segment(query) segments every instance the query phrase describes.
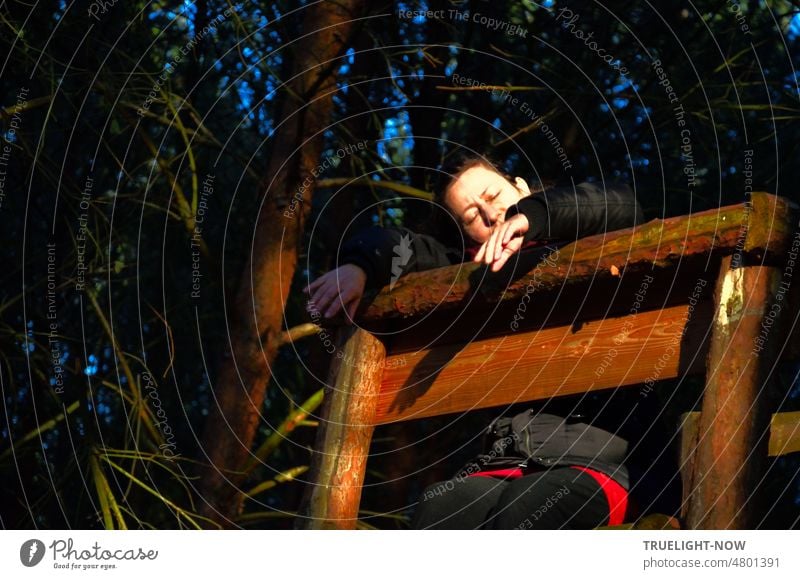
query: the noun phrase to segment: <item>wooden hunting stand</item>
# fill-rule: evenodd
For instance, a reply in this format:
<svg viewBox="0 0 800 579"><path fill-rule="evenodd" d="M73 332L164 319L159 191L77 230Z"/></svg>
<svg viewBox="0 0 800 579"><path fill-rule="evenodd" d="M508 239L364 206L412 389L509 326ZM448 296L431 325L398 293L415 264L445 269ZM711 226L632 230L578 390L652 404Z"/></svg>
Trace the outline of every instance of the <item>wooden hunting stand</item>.
<svg viewBox="0 0 800 579"><path fill-rule="evenodd" d="M472 263L409 274L361 305L356 325L338 329L338 353L331 366L311 470L311 479L297 524L303 528L354 528L373 429L377 425L610 388L647 384L659 388L658 380L706 374L702 410L682 429L684 501L681 519L685 528L730 529L750 528L754 514L752 495L762 476L770 445L769 428L776 397L765 388L780 356L785 358L786 335L798 309L787 255L800 241L796 214L788 200L764 193L753 193L751 202L664 220L654 220L639 227L586 238L560 247L522 252L515 267L507 266L495 275ZM796 427L778 442L778 453L797 450Z"/></svg>

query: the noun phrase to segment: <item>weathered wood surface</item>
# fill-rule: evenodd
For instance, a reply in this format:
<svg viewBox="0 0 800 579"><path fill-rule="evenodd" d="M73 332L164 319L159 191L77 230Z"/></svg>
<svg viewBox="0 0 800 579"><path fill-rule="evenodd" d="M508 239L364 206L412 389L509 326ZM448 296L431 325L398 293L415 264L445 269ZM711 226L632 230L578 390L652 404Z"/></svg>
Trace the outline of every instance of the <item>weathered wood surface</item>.
<svg viewBox="0 0 800 579"><path fill-rule="evenodd" d="M702 373L705 368L704 343L712 312L709 303L700 303L693 307L684 305L627 316L586 322L578 328L567 326L515 333L458 345L444 345L387 357L375 419L377 423L406 420L545 398L670 378L689 373Z"/></svg>
<svg viewBox="0 0 800 579"><path fill-rule="evenodd" d="M385 359L385 348L382 342L364 330L347 327L341 329L337 337L337 354L330 368L323 408L312 457L308 487L296 523L297 527L307 529L351 529L355 527L373 427L378 392Z"/></svg>
<svg viewBox="0 0 800 579"><path fill-rule="evenodd" d="M493 274L480 264L468 263L402 276L390 292L388 285L370 300L366 299L359 309L358 321L365 324L395 318L420 318L434 311L458 311L474 301L489 303L519 300L533 283L539 291L556 290L566 284L578 284L628 273L646 273L658 268L671 268L692 257L731 255L738 251L752 259L770 261L784 259L792 225L790 218L793 208L787 199L764 193L753 193L751 206L738 204L679 217L653 220L636 228L616 231L581 239L559 248L554 267L537 267L542 259L527 260L523 256L515 266L512 259L500 272Z"/></svg>
<svg viewBox="0 0 800 579"><path fill-rule="evenodd" d="M754 519L759 510L756 504L755 490L763 477L768 448L768 430L771 414L767 384L775 359L776 346L782 339L779 319L771 323L766 342L760 346L757 341L763 329L762 321L767 319L782 272L776 267L746 265L731 268L731 257L723 260L715 296L716 307L707 365L706 382L697 434L697 445L687 488L691 491L686 508L687 527L694 529L746 529L757 523Z"/></svg>
<svg viewBox="0 0 800 579"><path fill-rule="evenodd" d="M349 338L344 347L349 366L338 361L332 366L329 383L335 384L318 436L311 480L322 483L309 491L299 526L307 528L353 528L373 425L670 378L706 370L709 382L697 431L704 442L698 446L686 483L691 495L684 516L688 528L748 528L750 508L746 508L767 453L766 437L759 438L769 420L769 406L758 391L770 366L771 352L749 357L778 275L774 265L783 261L791 240L793 207L787 200L763 193L755 193L751 205L738 205L645 224L637 228L583 239L545 255L542 251L520 254L519 262L493 275L478 264L465 264L402 276L391 291L387 288L363 302L356 320L366 328L377 328L384 321L412 321L404 336L383 335L384 344L365 330L342 329ZM471 332L482 316L470 316L482 306L504 315L533 289L547 303L572 305L582 310L570 323L562 318L564 310L535 329L535 315L517 328L505 330L502 326ZM678 284L678 295L665 290L661 304L651 303L633 316L620 311L638 280L649 274ZM467 332L456 329L452 336L419 347L415 340L432 335L425 324L435 329L461 316L468 317ZM706 296L688 305L690 280L707 279L710 290L714 285L709 275L721 271L715 290L718 310ZM582 309L580 295L615 286L615 277L621 291L602 304ZM386 358L384 342L394 353ZM743 267L730 268L732 259Z"/></svg>
<svg viewBox="0 0 800 579"><path fill-rule="evenodd" d="M698 446L701 442L698 436L700 424L700 412L686 412L681 418L680 441L680 457L679 461L683 490L683 506L684 516L692 497L692 480L695 455ZM762 433L769 439L768 446L768 457L774 457L796 452L800 452L800 412L776 412L771 417L769 433Z"/></svg>

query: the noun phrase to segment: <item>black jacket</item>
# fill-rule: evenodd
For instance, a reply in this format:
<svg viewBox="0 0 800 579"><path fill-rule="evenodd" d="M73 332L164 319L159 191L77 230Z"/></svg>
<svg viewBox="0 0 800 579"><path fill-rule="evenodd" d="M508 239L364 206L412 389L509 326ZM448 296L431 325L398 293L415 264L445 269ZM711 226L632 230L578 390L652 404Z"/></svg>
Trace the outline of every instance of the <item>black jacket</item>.
<svg viewBox="0 0 800 579"><path fill-rule="evenodd" d="M529 229L524 238L524 242L536 240L573 241L579 238L634 226L643 222L642 210L629 186L622 184L608 184L604 189L598 184L584 182L574 187L556 187L524 198L506 211L506 219L517 213L525 214L529 222ZM366 271L368 288L380 288L407 273L451 265L465 261L462 248L449 247L431 236L416 233L404 227L383 228L375 226L361 232L344 243L339 264L354 264Z"/></svg>

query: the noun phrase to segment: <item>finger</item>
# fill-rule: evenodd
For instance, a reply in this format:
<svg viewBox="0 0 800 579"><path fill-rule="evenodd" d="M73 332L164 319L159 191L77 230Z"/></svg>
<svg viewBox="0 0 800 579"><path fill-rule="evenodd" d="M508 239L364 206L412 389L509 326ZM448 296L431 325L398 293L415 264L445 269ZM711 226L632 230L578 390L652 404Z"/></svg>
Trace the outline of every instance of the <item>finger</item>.
<svg viewBox="0 0 800 579"><path fill-rule="evenodd" d="M473 259L473 261L477 263L481 262L485 253L487 247L488 239L486 243L485 241L481 246Z"/></svg>
<svg viewBox="0 0 800 579"><path fill-rule="evenodd" d="M492 270L496 272L500 270L505 264L514 252L506 247L503 251L500 257L495 262L493 265Z"/></svg>
<svg viewBox="0 0 800 579"><path fill-rule="evenodd" d="M494 246L496 238L496 231L498 230L494 229L486 243L487 244L487 248L483 258L483 262L488 265L493 261L494 253Z"/></svg>
<svg viewBox="0 0 800 579"><path fill-rule="evenodd" d="M317 312L323 316L330 304L334 301L338 294L337 288L328 284L322 289L320 289L318 299L314 301Z"/></svg>
<svg viewBox="0 0 800 579"><path fill-rule="evenodd" d="M516 220L508 222L508 226L504 232L502 245L505 246L510 242L512 238L520 233L521 226L522 224Z"/></svg>
<svg viewBox="0 0 800 579"><path fill-rule="evenodd" d="M317 278L314 282L307 285L304 289L304 293L310 293L322 284L324 283L327 278L327 273Z"/></svg>
<svg viewBox="0 0 800 579"><path fill-rule="evenodd" d="M490 263L496 261L499 257L502 250L502 240L506 225L502 224L495 230L492 252Z"/></svg>
<svg viewBox="0 0 800 579"><path fill-rule="evenodd" d="M308 305L319 309L319 305L320 301L325 295L329 291L329 286L325 284L320 284L311 290L311 294L308 300Z"/></svg>
<svg viewBox="0 0 800 579"><path fill-rule="evenodd" d="M341 296L337 295L330 305L327 309L324 315L325 318L331 318L338 314L341 309L342 305L342 301Z"/></svg>

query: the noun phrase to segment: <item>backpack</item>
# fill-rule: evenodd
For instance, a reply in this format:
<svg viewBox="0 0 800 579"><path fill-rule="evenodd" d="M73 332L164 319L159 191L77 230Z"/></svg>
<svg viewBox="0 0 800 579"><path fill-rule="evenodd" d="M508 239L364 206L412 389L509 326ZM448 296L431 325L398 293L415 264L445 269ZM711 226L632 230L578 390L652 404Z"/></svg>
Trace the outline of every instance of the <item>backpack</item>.
<svg viewBox="0 0 800 579"><path fill-rule="evenodd" d="M629 481L627 469L623 464L628 452L628 442L621 437L581 421L581 415L571 415L566 418L530 409L513 416L501 416L491 422L484 434L484 450L472 464L477 464L480 470L490 470L515 467L525 468L567 466L575 465L589 467L607 474L628 489Z"/></svg>

